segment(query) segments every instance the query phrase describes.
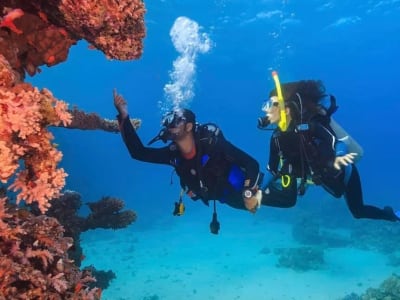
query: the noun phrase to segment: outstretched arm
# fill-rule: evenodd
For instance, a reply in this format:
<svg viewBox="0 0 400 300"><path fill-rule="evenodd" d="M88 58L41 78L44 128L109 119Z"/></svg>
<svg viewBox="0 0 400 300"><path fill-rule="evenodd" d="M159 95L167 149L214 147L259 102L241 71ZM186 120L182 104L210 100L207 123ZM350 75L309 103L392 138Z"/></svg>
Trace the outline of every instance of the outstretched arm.
<svg viewBox="0 0 400 300"><path fill-rule="evenodd" d="M129 120L127 105L125 99L114 90L113 92L114 104L119 114L118 119L121 135L126 146L132 158L142 161L153 163L164 164L171 164L172 157L172 153L168 147L159 148L155 148L145 147L136 132Z"/></svg>

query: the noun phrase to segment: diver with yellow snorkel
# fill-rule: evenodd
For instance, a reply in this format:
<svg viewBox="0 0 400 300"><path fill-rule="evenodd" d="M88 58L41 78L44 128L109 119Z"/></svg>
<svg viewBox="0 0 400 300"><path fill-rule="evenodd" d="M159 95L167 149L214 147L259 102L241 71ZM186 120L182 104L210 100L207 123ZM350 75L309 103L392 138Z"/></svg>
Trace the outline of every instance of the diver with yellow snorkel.
<svg viewBox="0 0 400 300"><path fill-rule="evenodd" d="M298 195L304 195L308 181L322 186L328 193L337 198L344 197L350 211L355 218L381 219L391 221L400 221L400 214L395 213L391 207L387 206L382 209L374 206L364 204L363 199L360 177L354 162L362 153L361 147L353 140L346 134L345 139L337 138L345 131L337 132L338 124L331 121L331 116L337 109L335 97L325 94L325 88L322 82L317 80L305 80L280 84L277 72L272 73L276 88L270 92L268 101L263 105L262 110L266 113L265 117L259 119L259 128L265 128L272 124L277 125L273 132L270 142L270 153L268 167L273 176L273 181L278 182L285 188L294 178L298 183ZM291 203L287 203L288 207L296 205L296 199Z"/></svg>

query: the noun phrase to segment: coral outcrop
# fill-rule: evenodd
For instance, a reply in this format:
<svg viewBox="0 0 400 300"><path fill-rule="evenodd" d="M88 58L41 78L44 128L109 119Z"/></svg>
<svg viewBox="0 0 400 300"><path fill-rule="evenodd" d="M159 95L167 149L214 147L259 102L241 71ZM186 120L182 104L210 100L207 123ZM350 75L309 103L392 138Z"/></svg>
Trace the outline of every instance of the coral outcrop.
<svg viewBox="0 0 400 300"><path fill-rule="evenodd" d="M5 76L0 78L0 165L0 182L5 183L13 179L13 183L8 188L18 192L17 203L23 200L28 203L37 202L41 211L45 212L49 206L49 201L60 196L60 190L64 187L66 174L64 170L56 167L62 157L62 153L52 144L53 136L46 128L50 125L69 124L72 116L68 112L66 103L53 97L50 91L44 89L40 91L29 84L21 82L17 83L12 81L14 73L7 61L0 54L0 74ZM24 162L20 169L20 161ZM16 172L16 178L12 178Z"/></svg>
<svg viewBox="0 0 400 300"><path fill-rule="evenodd" d="M66 102L56 99L48 89L40 90L24 82L26 74L32 76L41 71L40 67L44 65L50 67L67 60L69 48L82 38L91 44L91 48L100 50L110 59L127 60L140 58L142 51L142 40L145 34L144 19L144 4L142 0L90 0L86 1L68 0L1 0L0 5L0 182L16 193L16 202L24 201L29 204L36 204L41 213L48 211L52 200L61 196L61 191L65 184L66 172L57 166L63 156L53 143L53 136L48 130L48 126L61 126L75 128L80 125L89 127L84 129L118 129L115 125L94 115L80 114L74 111L69 110ZM0 299L101 299L101 288L91 288L94 279L89 268L81 272L67 254L73 243L73 239L63 236L64 229L55 219L45 215L34 216L27 210L14 206L6 209L6 189L0 185ZM121 213L122 219L114 218L113 222L129 223L133 216ZM83 119L92 121L88 126ZM100 224L92 222L92 226Z"/></svg>
<svg viewBox="0 0 400 300"><path fill-rule="evenodd" d="M299 247L297 248L278 248L274 250L275 254L279 255L277 266L292 269L296 271L303 272L311 270L319 270L324 266L325 262L324 255L324 251L322 248L314 247Z"/></svg>
<svg viewBox="0 0 400 300"><path fill-rule="evenodd" d="M120 199L109 197L104 197L96 202L90 202L86 204L89 206L90 211L89 215L85 217L78 214L82 206L81 195L74 191L65 191L61 197L52 201L52 205L45 215L57 218L65 230L64 236L73 237L74 245L69 251L70 256L74 259L76 265L80 266L81 260L83 256L83 252L80 243L80 233L93 229L101 228L106 229L119 229L124 228L133 223L136 219L136 213L131 210L123 210L124 206L124 202ZM41 213L35 210L36 213Z"/></svg>
<svg viewBox="0 0 400 300"><path fill-rule="evenodd" d="M67 251L73 244L72 238L63 236L63 228L56 219L45 215L33 216L29 211L12 207L6 208L6 198L1 198L0 203L0 299L101 299L101 289L97 288L90 289L89 284L95 280L88 271L82 272L67 255Z"/></svg>
<svg viewBox="0 0 400 300"><path fill-rule="evenodd" d="M60 190L64 187L66 174L63 169L56 167L63 156L51 142L53 137L46 127L62 125L66 128L69 124L85 126L89 129L103 128L117 130L115 123L105 121L94 114L83 114L75 109L72 116L66 103L57 99L46 88L41 91L24 82L25 73L33 75L40 71L40 65L52 66L67 59L69 48L80 39L86 39L96 48L104 52L107 57L123 60L139 58L142 52L142 40L145 34L144 21L145 6L141 0L122 1L112 0L85 1L67 0L60 1L22 0L4 0L0 4L0 161L2 167L0 171L0 182L9 184L13 175L18 172L16 178L8 187L18 193L17 202L24 200L28 203L37 202L41 211L45 212L49 207L49 201L60 196ZM20 160L24 164L20 170ZM92 122L82 122L82 119Z"/></svg>
<svg viewBox="0 0 400 300"><path fill-rule="evenodd" d="M350 294L341 299L342 300L395 300L400 299L400 276L396 274L393 274L385 280L378 288L373 288L371 287L366 290L366 292L360 295L353 293Z"/></svg>
<svg viewBox="0 0 400 300"><path fill-rule="evenodd" d="M68 55L69 48L81 39L88 41L92 46L104 52L106 56L113 59L124 60L137 59L142 55L142 40L145 35L144 16L145 10L143 1L139 0L118 1L114 0L79 1L75 0L50 0L46 1L36 0L27 1L23 0L3 0L0 4L0 46L1 52L10 63L13 69L19 73L22 79L26 71L31 76L40 71L39 67L43 65L52 66L66 60Z"/></svg>

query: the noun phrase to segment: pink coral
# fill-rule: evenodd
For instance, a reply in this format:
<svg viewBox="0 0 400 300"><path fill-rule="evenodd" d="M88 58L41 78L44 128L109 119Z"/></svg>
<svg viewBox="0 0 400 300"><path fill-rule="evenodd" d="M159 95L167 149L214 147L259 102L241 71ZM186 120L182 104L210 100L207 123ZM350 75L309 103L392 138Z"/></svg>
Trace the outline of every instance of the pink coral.
<svg viewBox="0 0 400 300"><path fill-rule="evenodd" d="M55 99L48 90L39 90L26 83L20 83L8 89L0 88L0 162L1 166L0 173L0 181L7 184L13 174L17 172L15 180L8 188L18 192L17 202L23 200L28 203L37 202L42 213L48 209L50 200L60 196L60 191L64 187L66 174L62 168L57 168L57 164L61 161L62 153L56 149L51 142L55 137L45 128L49 125L70 124L72 116L68 113L66 103ZM20 170L20 159L24 163ZM4 64L0 67L7 68Z"/></svg>

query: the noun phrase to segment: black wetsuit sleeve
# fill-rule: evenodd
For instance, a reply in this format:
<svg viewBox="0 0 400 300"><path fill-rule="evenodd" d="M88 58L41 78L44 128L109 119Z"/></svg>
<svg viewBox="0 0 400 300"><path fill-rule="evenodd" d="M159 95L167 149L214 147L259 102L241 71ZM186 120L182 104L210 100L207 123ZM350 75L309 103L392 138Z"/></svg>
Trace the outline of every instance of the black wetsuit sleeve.
<svg viewBox="0 0 400 300"><path fill-rule="evenodd" d="M245 176L245 180L249 180L249 187L251 188L255 187L258 183L260 174L259 171L259 163L255 159L245 152L235 146L228 141L222 136L220 136L216 145L216 146L225 156L227 160L235 164L244 170Z"/></svg>
<svg viewBox="0 0 400 300"><path fill-rule="evenodd" d="M128 116L122 120L119 116L118 119L119 125L122 138L132 158L142 161L147 162L161 164L166 164L171 165L172 153L170 147L156 148L145 147L141 141L135 130L132 125Z"/></svg>

